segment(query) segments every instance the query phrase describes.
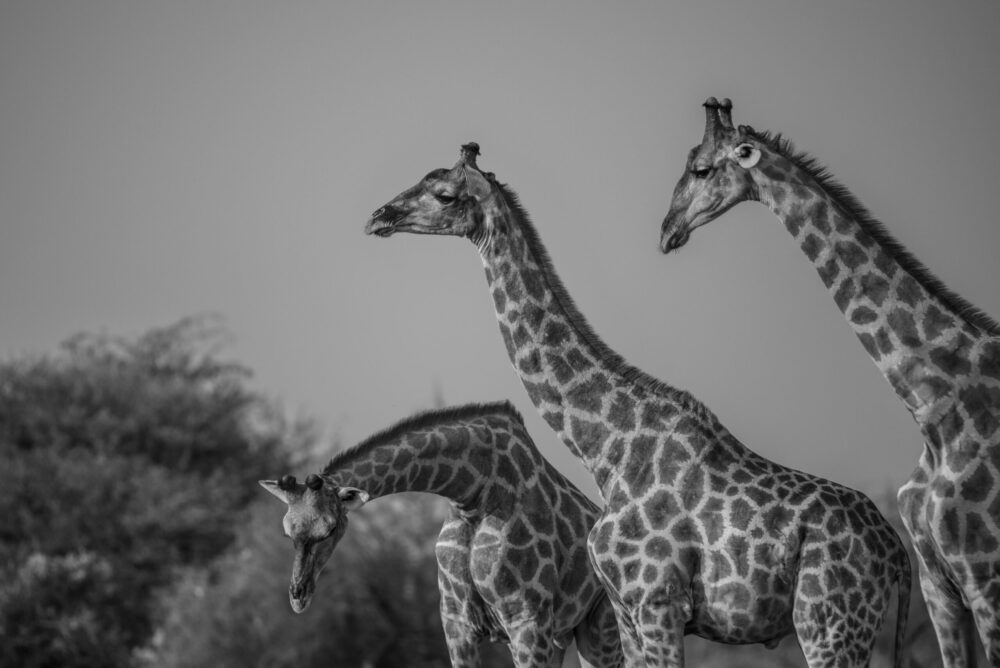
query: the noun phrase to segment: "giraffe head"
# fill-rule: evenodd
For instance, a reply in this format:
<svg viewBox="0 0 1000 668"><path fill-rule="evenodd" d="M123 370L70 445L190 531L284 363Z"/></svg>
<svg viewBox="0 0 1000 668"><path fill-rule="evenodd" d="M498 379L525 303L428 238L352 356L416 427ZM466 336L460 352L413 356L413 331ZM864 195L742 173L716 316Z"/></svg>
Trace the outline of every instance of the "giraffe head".
<svg viewBox="0 0 1000 668"><path fill-rule="evenodd" d="M369 494L362 490L349 487L340 487L314 474L309 474L304 484L297 483L294 476L287 475L279 480L259 480L260 485L287 504L288 509L283 519L283 531L292 540L295 551L289 594L290 605L297 614L305 611L311 600L319 575L347 528L347 514L369 500Z"/></svg>
<svg viewBox="0 0 1000 668"><path fill-rule="evenodd" d="M712 221L741 201L757 199L753 173L767 163L769 151L765 144L754 136L752 129L747 126L733 127L731 116L732 102L726 97L721 103L711 96L704 104L706 112L706 126L702 143L689 152L684 174L675 187L669 212L662 223L660 247L664 254L679 248L687 242L693 230Z"/></svg>
<svg viewBox="0 0 1000 668"><path fill-rule="evenodd" d="M422 234L451 235L478 239L488 235L489 213L496 189L493 174L481 171L476 164L476 157L480 152L478 144L471 142L461 147L461 157L452 169L441 168L431 171L415 185L401 193L373 213L365 228L366 233L386 237L398 232Z"/></svg>

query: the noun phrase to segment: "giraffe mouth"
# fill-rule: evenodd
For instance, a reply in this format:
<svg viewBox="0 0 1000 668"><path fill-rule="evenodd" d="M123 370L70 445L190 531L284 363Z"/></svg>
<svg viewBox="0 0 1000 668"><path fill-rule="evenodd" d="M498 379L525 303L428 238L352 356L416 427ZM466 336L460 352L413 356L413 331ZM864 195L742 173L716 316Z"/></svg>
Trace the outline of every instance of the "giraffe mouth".
<svg viewBox="0 0 1000 668"><path fill-rule="evenodd" d="M393 220L380 220L372 218L366 225L365 233L369 235L373 235L381 237L388 237L395 233L398 229L397 224L399 219Z"/></svg>
<svg viewBox="0 0 1000 668"><path fill-rule="evenodd" d="M661 236L660 247L661 252L665 254L675 251L684 246L689 240L691 235L690 230L680 230L669 234L665 231Z"/></svg>
<svg viewBox="0 0 1000 668"><path fill-rule="evenodd" d="M661 234L659 244L660 251L665 254L678 249L685 245L689 240L694 227L686 223L679 214L679 211L672 208L670 212L666 215L661 224Z"/></svg>
<svg viewBox="0 0 1000 668"><path fill-rule="evenodd" d="M297 614L303 613L309 606L311 602L313 590L311 581L308 586L296 585L289 586L289 601L293 611Z"/></svg>

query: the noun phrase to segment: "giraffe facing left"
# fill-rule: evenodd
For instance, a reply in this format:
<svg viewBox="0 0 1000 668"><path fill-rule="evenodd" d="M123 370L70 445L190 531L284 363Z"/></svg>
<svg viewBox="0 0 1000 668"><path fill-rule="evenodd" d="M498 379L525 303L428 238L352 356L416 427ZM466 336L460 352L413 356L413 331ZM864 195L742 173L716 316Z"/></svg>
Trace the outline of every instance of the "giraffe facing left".
<svg viewBox="0 0 1000 668"><path fill-rule="evenodd" d="M488 640L507 643L517 668L558 668L567 648L574 639L583 667L618 668L623 660L614 612L587 556L586 536L599 515L598 507L542 457L525 428L521 415L507 402L468 405L416 414L334 456L320 474L310 474L302 484L291 476L259 483L288 505L282 526L296 548L289 594L292 610L303 613L312 599L319 574L347 530L349 514L371 500L399 492L429 492L449 499L453 510L441 529L436 546L441 615L452 666L466 668L480 665L480 644Z"/></svg>
<svg viewBox="0 0 1000 668"><path fill-rule="evenodd" d="M705 101L705 128L701 143L691 149L660 230L660 249L667 254L687 245L694 231L712 222L743 201L757 201L768 207L787 229L810 262L865 351L912 416L925 444L915 469L898 493L899 512L919 559L921 588L937 635L943 663L948 668L964 668L975 663L977 633L992 666L1000 666L1000 323L950 289L919 261L854 196L811 156L796 150L786 138L732 122L732 100L711 98Z"/></svg>
<svg viewBox="0 0 1000 668"><path fill-rule="evenodd" d="M629 666L684 666L684 634L694 634L728 644L761 643L773 648L784 636L795 633L810 668L859 668L869 665L873 644L889 605L891 590L896 583L899 606L895 639L897 668L900 664L910 586L910 562L898 536L870 499L856 490L774 463L748 448L723 426L710 409L686 392L655 379L627 363L592 331L560 280L534 226L513 191L478 166L479 145L467 143L453 169L437 168L374 212L365 231L384 238L399 233L460 236L470 240L479 250L508 358L539 413L592 474L607 504L588 539L590 556L615 608Z"/></svg>

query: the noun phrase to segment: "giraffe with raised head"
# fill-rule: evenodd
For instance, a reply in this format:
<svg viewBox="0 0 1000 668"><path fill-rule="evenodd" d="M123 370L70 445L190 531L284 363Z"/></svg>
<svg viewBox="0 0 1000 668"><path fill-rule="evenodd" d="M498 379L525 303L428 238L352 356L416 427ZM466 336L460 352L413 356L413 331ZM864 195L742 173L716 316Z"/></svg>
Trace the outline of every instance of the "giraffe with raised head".
<svg viewBox="0 0 1000 668"><path fill-rule="evenodd" d="M730 100L706 100L706 125L702 143L691 151L661 230L660 248L665 253L685 245L693 230L714 220L741 201L759 201L768 207L784 224L813 265L865 349L920 427L925 445L917 467L898 494L900 512L920 560L920 581L946 666L966 666L974 662L976 629L992 665L1000 667L1000 325L944 286L888 233L843 186L838 183L812 158L795 150L785 138L745 126L733 127Z"/></svg>
<svg viewBox="0 0 1000 668"><path fill-rule="evenodd" d="M710 410L687 393L652 378L626 362L603 343L586 322L560 282L535 229L513 193L476 165L479 146L467 143L453 169L436 169L374 213L366 231L385 237L398 232L463 236L471 240L480 252L503 339L511 362L540 414L593 475L606 506L588 538L589 553L615 609L629 666L683 666L683 635L692 634L731 644L762 643L772 648L786 635L795 633L810 666L867 666L875 638L890 603L892 585L898 582L899 618L895 636L897 666L905 627L910 581L909 561L897 534L865 495L841 485L780 466L751 451L722 426Z"/></svg>
<svg viewBox="0 0 1000 668"><path fill-rule="evenodd" d="M622 652L613 609L587 558L586 537L600 510L540 454L526 430L521 416L508 401L437 410L414 415L334 456L319 475L311 474L300 484L291 476L259 483L289 506L282 524L296 549L288 598L294 611L303 612L311 601L319 574L348 528L348 513L379 497L400 492L428 492L449 499L453 511L442 527L436 546L442 622L453 667L478 667L480 644L486 640L508 643L516 667L546 668L561 666L566 648L575 639L582 666L614 668L622 665Z"/></svg>

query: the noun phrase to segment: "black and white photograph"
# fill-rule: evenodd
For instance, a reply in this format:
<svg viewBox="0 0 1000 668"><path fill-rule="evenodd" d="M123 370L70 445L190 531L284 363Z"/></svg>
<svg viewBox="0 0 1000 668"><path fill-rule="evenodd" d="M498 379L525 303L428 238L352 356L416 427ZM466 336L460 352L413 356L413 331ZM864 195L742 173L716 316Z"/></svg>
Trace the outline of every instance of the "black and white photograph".
<svg viewBox="0 0 1000 668"><path fill-rule="evenodd" d="M1000 219L992 203L1000 189L1000 4L993 0L678 0L457 2L452 0L0 0L0 668L646 668L1000 668Z"/></svg>

